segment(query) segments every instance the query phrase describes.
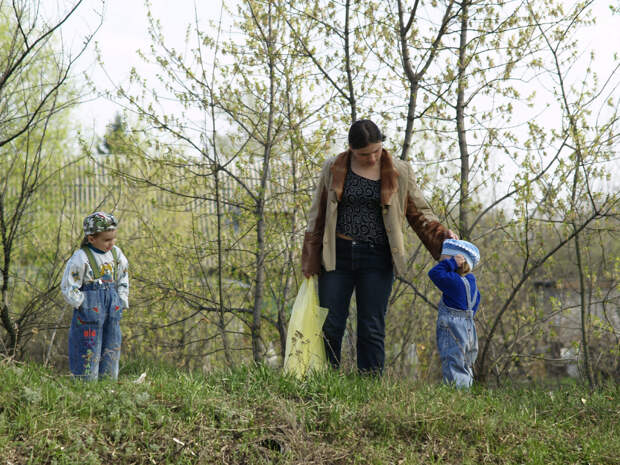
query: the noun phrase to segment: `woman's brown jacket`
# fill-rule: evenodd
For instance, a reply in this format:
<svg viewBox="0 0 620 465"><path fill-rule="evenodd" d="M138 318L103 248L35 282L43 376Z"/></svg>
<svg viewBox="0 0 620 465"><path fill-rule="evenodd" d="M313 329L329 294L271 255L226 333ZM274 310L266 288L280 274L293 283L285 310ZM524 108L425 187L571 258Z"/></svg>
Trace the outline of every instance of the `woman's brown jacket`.
<svg viewBox="0 0 620 465"><path fill-rule="evenodd" d="M419 238L435 259L439 258L444 239L448 238L448 230L441 225L423 196L415 181L413 170L407 162L392 158L387 151L383 150L381 161L381 203L385 227L391 250L395 271L398 276L404 276L406 271L406 256L404 247L403 226L406 219ZM306 274L319 274L322 264L327 271L334 271L336 262L336 228L338 204L342 197L345 179L349 163L350 151L346 151L336 156L328 159L323 166L308 217L308 224L304 239L302 254L302 271Z"/></svg>

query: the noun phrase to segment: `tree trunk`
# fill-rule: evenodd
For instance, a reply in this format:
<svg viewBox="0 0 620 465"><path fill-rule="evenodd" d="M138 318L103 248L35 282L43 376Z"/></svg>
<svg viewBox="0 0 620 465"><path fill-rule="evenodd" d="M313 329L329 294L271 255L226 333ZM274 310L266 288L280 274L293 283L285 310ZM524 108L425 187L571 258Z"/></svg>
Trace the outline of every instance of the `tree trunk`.
<svg viewBox="0 0 620 465"><path fill-rule="evenodd" d="M280 342L282 360L284 360L286 348L287 330L287 313L286 309L287 299L295 269L294 259L295 255L293 246L296 238L297 208L293 207L291 213L291 227L289 235L289 248L287 256L288 270L285 270L285 277L281 300L281 305L278 311L277 323ZM291 198L298 199L297 167L296 152L294 134L292 130L293 124L293 110L291 107L290 97L292 92L292 86L290 81L287 76L286 108L289 125L289 138L291 149L291 171L292 185Z"/></svg>
<svg viewBox="0 0 620 465"><path fill-rule="evenodd" d="M415 112L417 104L417 99L420 83L437 55L441 42L441 40L447 29L448 24L450 20L452 8L454 0L451 1L447 6L443 16L441 25L432 43L426 60L422 63L418 72L414 72L409 51L408 35L416 15L419 0L415 1L409 20L405 23L403 1L398 0L399 38L402 57L403 68L410 85L407 109L407 120L402 151L400 157L403 161L407 159L413 134L413 129L415 118Z"/></svg>
<svg viewBox="0 0 620 465"><path fill-rule="evenodd" d="M275 68L274 45L272 23L272 6L270 2L268 13L268 35L266 39L265 47L268 58L269 88L269 96L267 130L264 145L260 191L256 203L257 235L256 258L256 279L254 296L253 317L251 329L253 358L257 362L262 362L264 352L261 341L261 315L263 303L265 279L265 272L264 263L266 254L265 235L265 207L267 186L270 178L270 161L273 142L275 99Z"/></svg>
<svg viewBox="0 0 620 465"><path fill-rule="evenodd" d="M226 332L225 310L224 305L223 282L223 268L222 245L222 232L220 187L219 170L217 165L214 170L214 174L217 226L217 269L219 310L217 326L221 339L227 365L231 367L233 363L228 336ZM217 154L214 155L217 161Z"/></svg>
<svg viewBox="0 0 620 465"><path fill-rule="evenodd" d="M459 213L459 236L463 239L468 240L470 235L469 224L469 186L470 164L466 135L465 120L465 97L467 60L466 56L469 0L462 3L458 71L458 86L457 95L456 118L461 167L460 182Z"/></svg>
<svg viewBox="0 0 620 465"><path fill-rule="evenodd" d="M347 81L349 100L351 115L351 120L353 124L357 119L357 114L355 94L353 84L353 79L351 67L350 50L350 41L349 43L350 35L350 10L351 0L347 0L345 6L345 29L344 33L345 47L345 62Z"/></svg>
<svg viewBox="0 0 620 465"><path fill-rule="evenodd" d="M405 25L402 0L398 0L399 34L400 44L404 71L410 83L409 95L407 109L406 126L405 130L403 146L400 157L402 160L406 160L409 150L413 133L414 118L416 106L418 87L418 79L414 72L409 52L407 36L409 31L409 27ZM418 1L416 1L415 11Z"/></svg>
<svg viewBox="0 0 620 465"><path fill-rule="evenodd" d="M574 238L577 270L579 274L580 292L580 309L581 327L582 349L585 375L590 387L594 387L594 380L592 372L592 368L590 362L588 337L589 317L586 304L585 297L586 290L579 237L579 233L576 233Z"/></svg>

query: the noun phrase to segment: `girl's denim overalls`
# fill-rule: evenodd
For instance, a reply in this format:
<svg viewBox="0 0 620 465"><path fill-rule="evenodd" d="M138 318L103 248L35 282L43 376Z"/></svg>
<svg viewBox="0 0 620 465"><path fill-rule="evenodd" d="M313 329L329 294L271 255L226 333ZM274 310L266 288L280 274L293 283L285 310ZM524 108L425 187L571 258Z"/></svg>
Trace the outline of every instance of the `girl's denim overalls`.
<svg viewBox="0 0 620 465"><path fill-rule="evenodd" d="M436 333L438 348L441 361L443 378L446 383L454 384L458 387L469 388L473 383L473 366L478 354L478 342L473 309L475 300L471 295L469 280L460 276L465 286L467 297L467 310L453 308L446 305L442 298L439 303Z"/></svg>
<svg viewBox="0 0 620 465"><path fill-rule="evenodd" d="M69 336L69 355L70 369L73 375L88 380L96 380L101 375L106 375L114 379L118 377L122 336L120 326L120 321L122 316L123 304L117 292L116 277L117 257L114 249L114 276L111 281L102 279L91 251L86 250L95 280L82 286L81 290L84 295L84 301L80 307L74 310Z"/></svg>

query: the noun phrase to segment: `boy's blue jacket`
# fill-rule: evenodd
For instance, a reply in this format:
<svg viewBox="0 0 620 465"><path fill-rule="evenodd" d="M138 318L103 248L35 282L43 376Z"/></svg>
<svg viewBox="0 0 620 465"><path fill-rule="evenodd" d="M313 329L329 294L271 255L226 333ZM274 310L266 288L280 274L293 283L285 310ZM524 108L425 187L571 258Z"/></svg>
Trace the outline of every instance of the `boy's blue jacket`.
<svg viewBox="0 0 620 465"><path fill-rule="evenodd" d="M429 276L433 283L442 291L444 303L449 307L465 310L467 306L466 288L462 281L461 276L455 271L459 268L453 256L452 258L439 261L428 273ZM478 292L476 279L472 272L464 276L470 284L471 292L474 297L474 314L477 310L480 302L480 293Z"/></svg>

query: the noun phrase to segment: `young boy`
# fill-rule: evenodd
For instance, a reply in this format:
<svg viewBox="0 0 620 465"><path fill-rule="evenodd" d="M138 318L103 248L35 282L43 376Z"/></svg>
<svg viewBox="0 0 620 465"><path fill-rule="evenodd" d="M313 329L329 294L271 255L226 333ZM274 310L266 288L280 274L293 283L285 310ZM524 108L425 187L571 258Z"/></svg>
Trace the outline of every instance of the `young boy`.
<svg viewBox="0 0 620 465"><path fill-rule="evenodd" d="M473 367L478 351L478 343L476 330L473 318L480 302L480 294L477 288L476 279L471 272L480 260L480 254L476 246L466 241L452 239L448 239L443 242L442 252L438 263L428 273L431 280L443 293L438 306L438 313L436 334L438 349L440 355L444 382L455 385L460 388L469 388L473 381Z"/></svg>

